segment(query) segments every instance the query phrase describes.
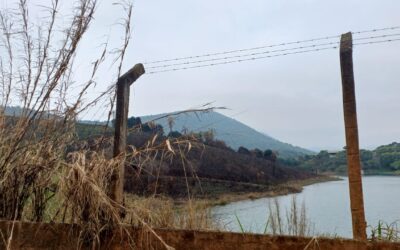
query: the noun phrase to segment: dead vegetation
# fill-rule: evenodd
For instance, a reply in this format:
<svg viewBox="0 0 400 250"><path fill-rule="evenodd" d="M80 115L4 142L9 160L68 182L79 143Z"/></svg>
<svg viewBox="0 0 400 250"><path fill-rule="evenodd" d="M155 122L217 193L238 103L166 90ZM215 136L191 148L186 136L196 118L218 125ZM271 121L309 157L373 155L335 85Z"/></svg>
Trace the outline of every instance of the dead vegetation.
<svg viewBox="0 0 400 250"><path fill-rule="evenodd" d="M198 200L190 200L177 206L175 202L171 198L165 197L143 197L132 195L127 195L126 200L126 206L129 210L133 210L138 217L133 216L133 218L131 213L125 220L127 222L134 225L140 225L141 222L136 219L139 217L149 225L156 228L193 229L191 230L202 229L218 229L219 225L212 218L210 206L206 201Z"/></svg>
<svg viewBox="0 0 400 250"><path fill-rule="evenodd" d="M65 30L57 31L54 26L57 20L58 1L53 1L53 5L48 10L49 17L45 22L46 26L32 27L28 11L27 1L20 1L17 10L1 10L0 23L2 34L1 39L0 83L1 87L0 132L1 143L0 160L0 205L0 217L11 220L20 220L27 206L31 205L31 213L30 218L36 221L42 220L47 201L52 197L57 189L55 179L65 164L65 148L73 141L74 124L82 97L80 95L73 104L66 100L67 90L72 85L71 72L73 61L79 41L85 33L93 17L96 1L80 1L73 11L73 16ZM20 114L12 116L6 111L15 103L22 104ZM89 82L84 87L88 88L93 83ZM60 38L55 40L56 33ZM39 33L35 33L37 27ZM53 46L59 44L58 48Z"/></svg>
<svg viewBox="0 0 400 250"><path fill-rule="evenodd" d="M110 49L105 43L98 58L88 63L92 65L92 71L87 74L85 82L77 82L74 78L74 61L79 53L78 47L94 19L95 11L99 2L95 0L78 0L73 2L70 16L60 16L60 0L53 0L50 6L43 7L44 16L37 22L29 14L30 2L21 0L9 9L0 9L0 93L1 97L0 110L0 219L13 221L22 220L41 222L61 222L79 225L81 242L76 245L89 244L97 248L101 242L101 236L110 232L127 222L146 227L151 231L151 226L189 228L206 228L211 226L209 214L193 201L177 210L169 199L129 197L126 208L121 204L117 204L109 198L109 184L114 170L122 164L126 164L123 157L110 158L109 147L113 142L108 137L100 137L90 145L83 145L77 142L75 127L79 115L101 103L109 108L108 119L110 121L115 99L114 86L113 82L102 92L95 96L86 94L97 84L96 76L110 54L116 81L121 72L125 53L131 37L131 27L132 3L123 1L120 5L125 16L122 23L126 34L118 50ZM184 161L184 153L191 148L190 140L158 141L154 137L144 149L131 148L129 153L137 167L147 171L146 163L159 154L166 158L171 157L181 157ZM4 237L9 246L13 236L12 229L10 234ZM19 105L18 114L11 112L15 105ZM120 211L125 211L125 221L120 218ZM79 145L72 151L72 145Z"/></svg>
<svg viewBox="0 0 400 250"><path fill-rule="evenodd" d="M274 235L286 235L303 236L301 237L310 236L313 234L313 226L309 219L307 215L305 203L303 202L300 207L295 196L292 196L291 205L290 203L290 208L284 215L278 200L275 198L272 202L268 204L269 208L269 214L265 231L269 232Z"/></svg>

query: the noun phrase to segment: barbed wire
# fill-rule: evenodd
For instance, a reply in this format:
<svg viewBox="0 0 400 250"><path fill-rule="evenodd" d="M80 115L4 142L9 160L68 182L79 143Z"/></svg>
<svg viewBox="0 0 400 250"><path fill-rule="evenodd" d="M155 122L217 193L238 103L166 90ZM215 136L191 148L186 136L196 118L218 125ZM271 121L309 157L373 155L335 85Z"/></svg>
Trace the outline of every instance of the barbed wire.
<svg viewBox="0 0 400 250"><path fill-rule="evenodd" d="M367 33L378 32L382 31L393 30L400 29L400 26L394 26L390 27L380 28L375 29L371 29L359 31L351 32L353 34L360 34Z"/></svg>
<svg viewBox="0 0 400 250"><path fill-rule="evenodd" d="M400 35L400 33L393 33L391 34L387 34L376 36L362 37L356 38L352 38L353 41L364 40L373 39L380 38L391 37Z"/></svg>
<svg viewBox="0 0 400 250"><path fill-rule="evenodd" d="M296 41L280 43L276 44L266 45L255 47L241 49L231 50L213 53L209 53L198 55L182 57L173 58L169 59L156 60L148 62L144 62L145 65L157 64L159 63L177 61L191 59L195 59L204 57L208 57L222 55L249 51L261 49L268 48L298 44L332 39L341 37L338 35L334 35L332 36L328 36L310 39ZM400 29L400 26L392 26L394 27L389 27L374 29L351 32L355 35L369 33Z"/></svg>
<svg viewBox="0 0 400 250"><path fill-rule="evenodd" d="M174 66L187 65L200 63L207 62L225 60L236 58L242 58L246 57L272 53L290 51L297 50L301 49L314 48L331 45L339 44L339 40L334 42L322 43L296 47L281 49L264 51L251 53L249 54L245 54L230 56L213 58L201 60L191 61L181 62L177 63L167 64L160 65L147 67L147 69L150 69L165 68ZM397 33L393 34L388 34L377 36L364 37L360 38L352 39L355 40L367 40L381 38L397 36L400 36L400 33Z"/></svg>
<svg viewBox="0 0 400 250"><path fill-rule="evenodd" d="M361 43L354 43L353 46L364 45L373 44L386 43L400 41L400 37L399 39L390 39L378 41L363 42Z"/></svg>
<svg viewBox="0 0 400 250"><path fill-rule="evenodd" d="M269 58L284 56L296 54L300 54L327 50L334 49L338 49L339 47L338 45L336 46L331 46L327 47L317 48L306 50L295 51L293 52L282 53L271 55L254 57L236 60L234 60L219 62L208 64L203 64L186 67L181 67L169 69L152 71L146 73L149 74L154 74L168 72L184 70L192 69L197 68L209 67L228 64L237 63L248 61L252 61L257 60ZM400 37L399 39L390 39L375 41L369 41L365 42L355 43L352 45L357 46L371 44L387 43L391 42L400 41ZM336 44L339 44L338 41Z"/></svg>
<svg viewBox="0 0 400 250"><path fill-rule="evenodd" d="M339 44L339 42L331 42L329 43L325 43L309 45L283 49L273 50L258 52L247 54L238 55L223 57L214 58L201 60L184 62L171 64L166 64L155 66L147 67L147 69L165 68L167 67L185 65L200 63L204 62L217 61L230 59L235 58L239 58L252 56L266 54L280 52L295 50L301 49L312 48L323 46L331 45L335 44Z"/></svg>
<svg viewBox="0 0 400 250"><path fill-rule="evenodd" d="M320 51L330 49L335 49L339 47L337 46L330 46L332 47L316 48L318 49L303 50L294 52L290 52L271 55L265 56L255 57L243 59L220 62L219 62L208 64L204 64L186 67L175 68L148 72L147 74L152 74L166 72L191 69L207 67L220 65L236 63L247 61L256 60L275 57L290 55L294 54L298 54L316 51Z"/></svg>

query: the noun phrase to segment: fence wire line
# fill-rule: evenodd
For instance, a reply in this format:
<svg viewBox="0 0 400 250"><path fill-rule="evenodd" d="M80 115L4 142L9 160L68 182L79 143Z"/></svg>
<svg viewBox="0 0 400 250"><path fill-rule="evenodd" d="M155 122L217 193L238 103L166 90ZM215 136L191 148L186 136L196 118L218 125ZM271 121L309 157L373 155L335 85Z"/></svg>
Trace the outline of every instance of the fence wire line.
<svg viewBox="0 0 400 250"><path fill-rule="evenodd" d="M165 72L183 70L198 68L214 66L226 64L238 63L241 62L255 60L269 58L283 56L295 54L307 53L308 52L319 51L338 48L338 46L331 46L329 47L320 48L314 49L297 51L277 54L265 56L254 57L243 59L220 62L219 62L208 64L204 64L186 67L175 68L171 69L161 70L148 72L147 74L152 74Z"/></svg>
<svg viewBox="0 0 400 250"><path fill-rule="evenodd" d="M337 46L333 46L318 48L311 49L307 50L303 50L292 52L282 53L271 55L254 57L236 60L234 60L219 62L208 64L203 64L185 67L181 67L169 69L153 71L147 72L147 74L154 74L168 72L184 70L192 69L197 68L210 67L214 66L227 64L238 63L242 62L249 61L264 59L268 58L284 56L296 54L301 54L305 53L322 51L326 50L335 49L339 48L338 44ZM371 41L356 43L353 44L353 46L358 46L372 44L388 43L391 42L400 41L400 38L396 39L390 39L375 41Z"/></svg>
<svg viewBox="0 0 400 250"><path fill-rule="evenodd" d="M295 41L261 46L242 49L230 50L220 52L203 54L199 55L190 56L173 58L169 59L156 60L143 63L147 65L162 63L164 62L181 61L179 60L195 59L204 57L208 57L228 54L256 50L260 49L276 47L303 43L314 42L324 40L329 40L335 38L339 38L341 35L335 35L331 36L328 36L310 39ZM395 30L400 29L400 26L392 26L394 27L389 27L374 29L351 32L355 35L369 33L379 32L391 30Z"/></svg>
<svg viewBox="0 0 400 250"><path fill-rule="evenodd" d="M245 54L229 56L213 58L200 60L181 62L169 64L165 64L154 66L147 67L147 69L152 69L165 68L174 66L187 65L201 63L206 62L226 60L236 58L242 58L252 56L267 54L278 52L281 52L297 50L310 48L314 48L331 45L336 45L340 43L339 41L333 41L335 42L322 43L318 44L314 44L303 46L289 48L273 50L264 51L251 53L249 54ZM369 40L373 39L389 37L400 36L400 33L397 33L393 34L388 34L377 36L364 37L353 39L353 41L362 40Z"/></svg>
<svg viewBox="0 0 400 250"><path fill-rule="evenodd" d="M363 45L374 44L386 43L400 41L400 37L399 39L391 39L376 41L370 41L358 43L354 43L353 46Z"/></svg>

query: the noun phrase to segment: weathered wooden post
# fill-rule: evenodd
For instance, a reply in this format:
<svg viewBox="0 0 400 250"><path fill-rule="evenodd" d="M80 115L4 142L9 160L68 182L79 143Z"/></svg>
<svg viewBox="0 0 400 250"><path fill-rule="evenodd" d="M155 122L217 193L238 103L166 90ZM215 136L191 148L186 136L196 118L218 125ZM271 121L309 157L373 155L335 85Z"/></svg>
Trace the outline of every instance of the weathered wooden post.
<svg viewBox="0 0 400 250"><path fill-rule="evenodd" d="M128 115L129 99L130 87L141 75L145 73L145 70L143 64L136 64L135 66L119 78L117 84L117 100L116 107L115 128L114 143L113 156L116 157L121 156L121 154L125 154L126 149L127 131L127 123ZM114 172L111 180L110 191L110 198L119 204L123 205L123 195L124 173L124 164L120 165L118 171Z"/></svg>
<svg viewBox="0 0 400 250"><path fill-rule="evenodd" d="M366 229L366 225L364 209L363 194L361 172L361 167L359 151L358 127L357 120L356 102L355 93L352 51L352 35L351 32L341 35L340 48L340 57L342 82L343 102L345 128L346 140L346 145L348 168L348 172L352 221L353 235L354 239L363 240L367 240Z"/></svg>

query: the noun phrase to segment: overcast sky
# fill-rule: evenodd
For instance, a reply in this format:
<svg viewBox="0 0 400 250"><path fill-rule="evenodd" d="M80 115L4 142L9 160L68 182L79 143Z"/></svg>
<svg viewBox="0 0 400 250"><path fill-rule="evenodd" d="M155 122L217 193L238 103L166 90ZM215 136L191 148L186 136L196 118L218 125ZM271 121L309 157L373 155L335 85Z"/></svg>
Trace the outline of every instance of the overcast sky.
<svg viewBox="0 0 400 250"><path fill-rule="evenodd" d="M341 93L339 53L336 49L319 52L279 57L262 60L197 69L142 76L134 85L130 105L130 115L136 116L163 113L195 107L210 102L230 109L222 112L258 130L283 141L310 149L341 149L345 143ZM133 36L124 66L125 70L139 62L216 52L339 34L347 32L395 26L400 25L400 0L342 0L328 1L306 0L291 1L287 0L236 0L226 1L204 0L135 0L134 4L133 23ZM370 45L355 48L354 59L360 138L361 147L368 148L400 140L400 41L386 44ZM122 36L117 27L111 25L120 15L120 10L109 1L102 0L94 23L81 52L85 56L89 56L96 41L100 46L101 34L111 34L110 41L118 44ZM16 1L2 0L0 2L10 5Z"/></svg>

